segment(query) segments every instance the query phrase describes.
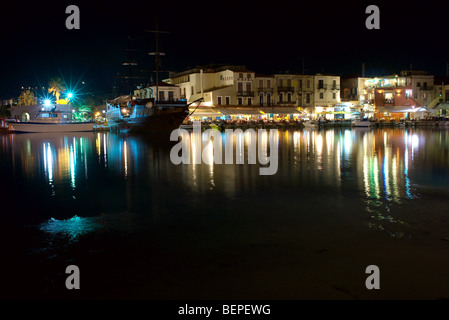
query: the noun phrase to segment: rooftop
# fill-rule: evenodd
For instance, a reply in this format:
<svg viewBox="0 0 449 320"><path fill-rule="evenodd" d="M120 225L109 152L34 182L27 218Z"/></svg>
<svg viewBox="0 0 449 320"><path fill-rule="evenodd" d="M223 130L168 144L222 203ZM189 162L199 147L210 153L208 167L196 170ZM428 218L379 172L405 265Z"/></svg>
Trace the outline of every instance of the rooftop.
<svg viewBox="0 0 449 320"><path fill-rule="evenodd" d="M214 73L229 70L236 72L254 72L252 71L247 69L246 66L240 65L218 65L210 66L212 65L208 65L204 66L198 66L195 68L183 71L175 74L173 77L174 78L183 76L196 73L200 73L202 69L203 74L204 73Z"/></svg>

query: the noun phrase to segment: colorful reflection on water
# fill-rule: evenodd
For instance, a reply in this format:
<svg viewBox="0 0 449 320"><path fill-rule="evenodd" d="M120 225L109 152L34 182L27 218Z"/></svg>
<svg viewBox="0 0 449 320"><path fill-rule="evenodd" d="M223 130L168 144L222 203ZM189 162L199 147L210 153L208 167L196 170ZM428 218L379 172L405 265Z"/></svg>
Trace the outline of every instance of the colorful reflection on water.
<svg viewBox="0 0 449 320"><path fill-rule="evenodd" d="M94 197L87 197L85 193L98 191L106 201L109 193L113 194L109 200L125 210L132 209L138 212L140 204L133 203L143 201L141 211L146 210L149 202L156 210L163 210L159 191L183 190L178 202L199 206L211 193L219 199L244 200L249 194L256 199L277 199L287 194L300 196L306 194L313 197L314 192L341 205L334 210L345 210L345 206L359 206L361 215L369 215L370 228L387 231L391 237L403 237L405 233L387 227L405 223L395 214L406 201L419 201L421 188L445 188L449 186L449 132L444 130L375 129L305 130L278 132L275 142L279 148L277 173L271 176L261 176L259 171L270 152L270 140L267 132L260 136L244 133L231 138L222 132L218 146L223 158L223 164L212 163L217 151L207 136L190 133L182 139L189 147L191 164L174 165L170 159L170 151L174 143L156 143L143 137L103 133L55 135L28 134L0 135L1 162L3 167L24 181L34 181L48 196L78 203L93 208ZM227 139L232 139L233 165L224 161ZM256 164L249 164L248 153L256 150L261 156ZM287 200L293 207L296 201L293 196ZM73 215L68 214L60 221L68 221ZM96 186L90 191L85 191L92 183ZM48 229L56 225L54 221L50 221ZM307 203L302 202L301 207L307 207ZM84 212L75 212L81 217Z"/></svg>

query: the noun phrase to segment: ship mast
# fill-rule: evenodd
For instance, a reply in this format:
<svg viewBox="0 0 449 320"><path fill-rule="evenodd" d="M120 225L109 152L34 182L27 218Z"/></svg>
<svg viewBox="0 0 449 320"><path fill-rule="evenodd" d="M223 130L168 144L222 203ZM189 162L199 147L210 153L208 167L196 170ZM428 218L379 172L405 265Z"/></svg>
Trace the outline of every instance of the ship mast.
<svg viewBox="0 0 449 320"><path fill-rule="evenodd" d="M162 52L159 52L159 33L170 33L166 31L160 31L158 27L158 22L156 18L156 23L155 30L145 30L145 32L150 32L155 33L156 37L156 51L154 52L150 52L149 55L154 55L155 57L156 71L156 93L155 102L158 100L159 96L158 90L159 84L159 76L160 60L160 56L164 56L166 54Z"/></svg>
<svg viewBox="0 0 449 320"><path fill-rule="evenodd" d="M137 66L137 63L131 60L131 56L130 52L133 51L138 51L130 48L130 42L131 38L132 37L128 36L128 47L129 48L125 49L128 53L127 54L127 61L121 64L124 66L128 66L129 76L124 78L129 78L130 94L131 103L132 103L133 91L133 86L134 84L132 79L138 77L133 77L132 74L132 67Z"/></svg>

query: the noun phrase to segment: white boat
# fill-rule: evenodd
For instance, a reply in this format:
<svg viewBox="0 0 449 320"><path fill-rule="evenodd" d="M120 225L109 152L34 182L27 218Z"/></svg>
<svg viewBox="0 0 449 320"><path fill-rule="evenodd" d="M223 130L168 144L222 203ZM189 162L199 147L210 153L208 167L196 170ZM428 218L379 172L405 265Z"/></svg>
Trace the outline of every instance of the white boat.
<svg viewBox="0 0 449 320"><path fill-rule="evenodd" d="M316 121L310 120L312 121L307 121L302 124L307 128L318 128L318 123Z"/></svg>
<svg viewBox="0 0 449 320"><path fill-rule="evenodd" d="M371 127L369 126L373 125L373 123L369 121L355 121L353 124L354 127Z"/></svg>
<svg viewBox="0 0 449 320"><path fill-rule="evenodd" d="M57 110L56 107L49 111L41 110L32 121L10 123L15 132L38 133L69 132L89 132L93 131L94 122L75 122L72 117L72 112Z"/></svg>

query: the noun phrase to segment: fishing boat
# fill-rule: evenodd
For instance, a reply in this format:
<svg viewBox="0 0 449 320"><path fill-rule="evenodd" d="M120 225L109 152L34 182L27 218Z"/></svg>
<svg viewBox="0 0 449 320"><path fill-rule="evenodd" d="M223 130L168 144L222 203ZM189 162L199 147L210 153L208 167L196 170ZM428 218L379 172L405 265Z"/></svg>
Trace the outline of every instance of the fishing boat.
<svg viewBox="0 0 449 320"><path fill-rule="evenodd" d="M9 122L7 118L0 118L1 121L0 126L0 133L11 133L15 132L15 131L12 126Z"/></svg>
<svg viewBox="0 0 449 320"><path fill-rule="evenodd" d="M45 108L38 113L33 120L22 122L9 122L15 132L38 133L70 132L88 132L93 131L93 122L76 122L73 118L71 111L62 110L58 110L56 106L49 110L45 110Z"/></svg>

